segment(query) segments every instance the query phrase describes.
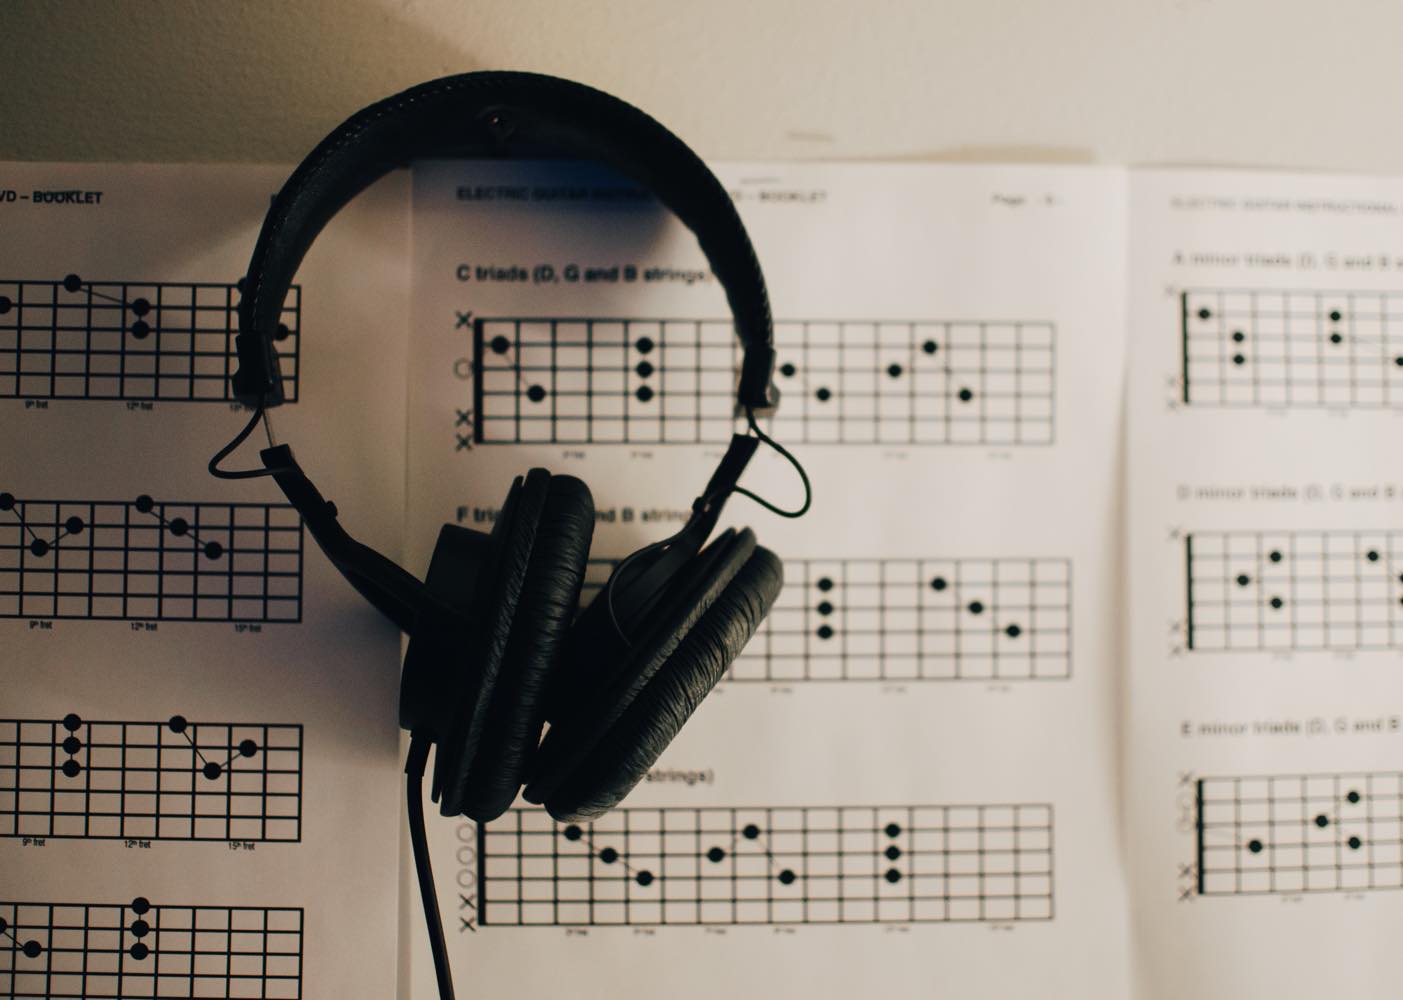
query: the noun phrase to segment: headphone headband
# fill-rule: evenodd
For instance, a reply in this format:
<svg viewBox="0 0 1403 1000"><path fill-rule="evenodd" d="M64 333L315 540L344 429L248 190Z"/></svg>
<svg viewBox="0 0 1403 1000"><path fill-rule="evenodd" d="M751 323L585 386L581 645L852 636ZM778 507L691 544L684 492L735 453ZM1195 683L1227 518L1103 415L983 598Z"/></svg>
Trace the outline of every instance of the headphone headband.
<svg viewBox="0 0 1403 1000"><path fill-rule="evenodd" d="M699 157L662 125L635 107L593 88L544 75L512 72L480 72L447 77L422 84L361 110L328 135L295 171L274 200L256 243L239 309L238 370L233 377L234 395L246 405L271 407L284 401L273 337L287 293L301 260L325 224L353 197L393 169L417 159L559 155L605 162L650 191L692 231L725 291L745 353L737 393L740 406L761 412L776 405L772 321L766 288L756 255L729 195Z"/></svg>

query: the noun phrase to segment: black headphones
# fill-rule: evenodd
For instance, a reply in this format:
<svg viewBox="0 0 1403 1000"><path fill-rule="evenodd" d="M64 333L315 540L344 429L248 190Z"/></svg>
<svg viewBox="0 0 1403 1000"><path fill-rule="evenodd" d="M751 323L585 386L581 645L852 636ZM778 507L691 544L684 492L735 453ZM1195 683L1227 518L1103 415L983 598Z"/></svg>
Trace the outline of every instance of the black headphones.
<svg viewBox="0 0 1403 1000"><path fill-rule="evenodd" d="M640 780L754 633L781 589L782 563L747 530L727 529L706 545L728 495L738 492L785 516L800 516L809 507L809 482L797 460L762 432L756 419L776 406L772 323L763 274L731 198L698 157L667 129L637 109L598 90L542 75L485 71L433 80L363 109L315 147L276 196L257 240L240 301L234 395L254 412L246 427L210 461L210 472L221 478L273 477L329 559L354 587L410 637L401 685L400 724L410 732L408 808L415 856L442 996L452 995L423 827L421 783L430 744L437 744L430 792L443 813L486 822L503 814L524 782L524 796L561 821L590 820L619 802ZM736 397L751 433L735 435L682 530L623 559L588 609L576 616L595 517L592 498L583 481L536 468L514 481L490 533L444 524L423 582L350 536L285 445L262 450L263 468L229 471L219 466L284 399L274 342L283 302L299 264L324 225L357 194L394 168L425 158L539 157L544 155L601 160L648 189L693 232L727 296L744 351ZM804 483L805 501L797 511L783 511L736 484L761 441L792 462Z"/></svg>

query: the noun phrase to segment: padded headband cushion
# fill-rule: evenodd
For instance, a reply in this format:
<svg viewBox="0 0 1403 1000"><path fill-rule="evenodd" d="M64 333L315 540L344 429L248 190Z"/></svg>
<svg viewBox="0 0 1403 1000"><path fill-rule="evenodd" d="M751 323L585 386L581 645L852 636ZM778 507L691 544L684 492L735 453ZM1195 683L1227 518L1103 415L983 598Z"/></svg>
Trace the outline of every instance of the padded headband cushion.
<svg viewBox="0 0 1403 1000"><path fill-rule="evenodd" d="M748 642L772 606L783 582L781 561L768 550L757 546L739 571L691 629L662 666L594 748L544 804L556 820L568 822L595 818L619 803L644 776Z"/></svg>
<svg viewBox="0 0 1403 1000"><path fill-rule="evenodd" d="M764 280L752 246L729 195L703 162L665 127L627 103L587 86L539 74L485 71L448 77L422 84L363 109L339 126L303 161L274 200L256 243L240 304L239 370L234 389L241 400L277 399L276 360L272 339L288 289L303 257L324 225L354 196L391 170L417 159L555 154L608 163L653 193L692 230L727 295L738 334L747 351L739 395L742 403L758 408L768 405L773 362L771 318Z"/></svg>
<svg viewBox="0 0 1403 1000"><path fill-rule="evenodd" d="M586 484L572 476L552 476L542 512L535 530L527 568L480 743L461 778L459 799L462 813L482 823L498 817L511 805L521 784L524 771L539 742L544 720L546 691L570 624L578 609L594 523L594 504Z"/></svg>

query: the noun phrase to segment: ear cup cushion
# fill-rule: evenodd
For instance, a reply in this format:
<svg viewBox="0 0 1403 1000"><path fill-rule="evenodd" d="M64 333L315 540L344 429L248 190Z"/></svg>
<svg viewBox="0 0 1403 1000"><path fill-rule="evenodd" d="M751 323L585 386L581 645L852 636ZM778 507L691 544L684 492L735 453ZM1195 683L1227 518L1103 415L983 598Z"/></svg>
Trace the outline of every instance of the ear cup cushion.
<svg viewBox="0 0 1403 1000"><path fill-rule="evenodd" d="M433 789L440 794L440 812L447 816L460 814L463 784L482 735L525 578L538 523L548 494L550 474L544 469L532 469L509 497L499 516L502 537L492 579L483 582L474 614L479 642L476 648L460 649L462 681L459 688L459 703L445 738L438 743Z"/></svg>
<svg viewBox="0 0 1403 1000"><path fill-rule="evenodd" d="M643 777L748 642L772 606L783 584L782 562L769 550L757 546L743 566L686 634L657 672L588 755L545 802L546 809L559 821L568 822L594 818L616 805Z"/></svg>
<svg viewBox="0 0 1403 1000"><path fill-rule="evenodd" d="M559 659L568 629L577 612L594 525L594 504L586 484L572 476L552 476L530 550L529 560L477 751L466 772L459 794L462 813L482 823L500 816L515 799L526 768L539 742L544 723L545 701L551 675Z"/></svg>

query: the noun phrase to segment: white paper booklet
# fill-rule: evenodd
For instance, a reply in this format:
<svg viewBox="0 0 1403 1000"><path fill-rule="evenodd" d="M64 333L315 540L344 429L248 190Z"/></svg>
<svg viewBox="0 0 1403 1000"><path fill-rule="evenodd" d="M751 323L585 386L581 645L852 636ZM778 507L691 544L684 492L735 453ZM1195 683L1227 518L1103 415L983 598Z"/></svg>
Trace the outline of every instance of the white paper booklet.
<svg viewBox="0 0 1403 1000"><path fill-rule="evenodd" d="M565 824L522 802L489 825L429 816L429 834L459 996L1274 998L1349 984L1349 996L1386 996L1402 965L1389 945L1403 883L1397 648L1403 641L1403 547L1393 550L1398 486L1381 466L1403 394L1402 184L1381 181L1086 168L783 164L720 167L761 256L774 304L781 410L765 425L809 470L814 509L791 522L733 496L724 514L782 557L787 582L773 613L701 710L622 807L593 823ZM247 418L227 394L237 283L281 168L20 165L0 185L0 623L6 696L0 726L0 996L437 996L402 821L396 635L340 580L270 482L216 483L203 466ZM721 291L690 235L626 180L583 164L441 162L386 180L330 226L299 272L280 348L294 397L271 421L355 534L422 574L441 523L489 528L514 477L537 465L587 481L598 512L587 591L628 553L677 529L734 431L735 342ZM785 508L802 495L792 468L762 449L744 484Z"/></svg>

